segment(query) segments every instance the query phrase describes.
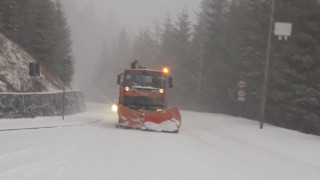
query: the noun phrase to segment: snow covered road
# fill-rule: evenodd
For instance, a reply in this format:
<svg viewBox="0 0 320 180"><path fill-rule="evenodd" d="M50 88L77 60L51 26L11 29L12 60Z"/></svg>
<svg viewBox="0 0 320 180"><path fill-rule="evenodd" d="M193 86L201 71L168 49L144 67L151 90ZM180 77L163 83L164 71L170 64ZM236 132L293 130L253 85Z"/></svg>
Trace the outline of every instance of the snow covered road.
<svg viewBox="0 0 320 180"><path fill-rule="evenodd" d="M306 134L266 125L264 130L258 129L258 123L250 120L223 115L189 112L182 112L182 124L179 134L145 132L115 128L118 116L108 112L108 105L89 104L89 111L78 115L68 116L64 122L58 118L42 118L18 120L0 120L0 130L55 126L64 126L60 128L33 129L14 131L0 131L0 180L95 180L118 179L122 180L133 179L145 180L156 179L171 179L192 180L196 179L221 180L316 180L320 180L320 137Z"/></svg>

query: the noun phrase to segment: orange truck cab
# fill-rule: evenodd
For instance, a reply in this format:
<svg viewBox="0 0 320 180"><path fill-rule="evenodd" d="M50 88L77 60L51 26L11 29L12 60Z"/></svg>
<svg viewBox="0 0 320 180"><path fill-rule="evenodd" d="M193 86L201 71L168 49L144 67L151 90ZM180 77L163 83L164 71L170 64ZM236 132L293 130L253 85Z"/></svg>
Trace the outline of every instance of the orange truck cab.
<svg viewBox="0 0 320 180"><path fill-rule="evenodd" d="M141 69L126 69L123 74L118 76L118 84L120 85L120 89L119 104L134 110L145 108L146 110L155 111L162 109L166 109L167 107L166 89L167 83L165 82L169 81L168 86L172 88L172 78L167 76L166 72L160 71Z"/></svg>

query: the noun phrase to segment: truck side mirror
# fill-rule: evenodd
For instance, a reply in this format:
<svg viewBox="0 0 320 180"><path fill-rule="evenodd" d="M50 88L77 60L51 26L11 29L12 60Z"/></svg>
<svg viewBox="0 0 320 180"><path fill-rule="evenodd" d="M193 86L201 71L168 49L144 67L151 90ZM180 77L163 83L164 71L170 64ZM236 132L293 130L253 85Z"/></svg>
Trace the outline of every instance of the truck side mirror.
<svg viewBox="0 0 320 180"><path fill-rule="evenodd" d="M172 88L173 86L173 79L170 75L169 80L169 88Z"/></svg>
<svg viewBox="0 0 320 180"><path fill-rule="evenodd" d="M120 85L121 81L121 75L118 75L117 78L117 84Z"/></svg>

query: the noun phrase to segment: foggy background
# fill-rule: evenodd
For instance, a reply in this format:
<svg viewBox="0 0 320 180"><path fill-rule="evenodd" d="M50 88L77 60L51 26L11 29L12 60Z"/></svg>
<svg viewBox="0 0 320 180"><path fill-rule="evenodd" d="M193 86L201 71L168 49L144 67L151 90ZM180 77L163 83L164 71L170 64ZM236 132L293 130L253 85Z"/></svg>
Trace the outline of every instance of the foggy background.
<svg viewBox="0 0 320 180"><path fill-rule="evenodd" d="M67 85L84 92L86 100L110 104L118 101L119 87L116 83L116 76L129 66L134 59L138 59L146 68L159 69L164 66L168 66L174 81L174 87L168 90L168 106L186 110L235 115L251 119L259 119L265 115L266 121L275 125L310 133L320 134L320 78L320 0L275 1L271 0L241 0L233 1L227 0L171 1L167 0L157 1L144 0L136 1L91 1L65 0L0 0L0 33L20 46L46 69L46 72L52 74L52 80L67 80ZM291 36L282 41L272 33L273 18L275 22L287 22L293 26ZM7 87L12 91L26 91L22 88L13 88L13 81L18 81L19 77L13 80L6 75L12 73L9 65L4 73L0 74L1 85ZM245 81L246 87L238 86L241 81ZM39 85L39 92L47 89ZM60 63L63 58L68 62ZM265 61L270 58L270 64ZM265 86L268 90L265 96ZM266 69L270 71L268 77Z"/></svg>
<svg viewBox="0 0 320 180"><path fill-rule="evenodd" d="M100 92L95 90L92 81L94 81L93 77L103 45L107 46L109 48L113 46L119 37L121 31L125 30L128 36L129 42L132 43L132 42L139 31L148 27L153 28L155 22L162 23L168 13L174 20L183 9L188 10L191 22L195 22L196 16L196 12L199 8L200 1L196 0L160 0L123 0L119 1L113 0L62 0L64 7L72 33L73 45L73 52L75 59L75 67L74 88L84 91L88 100L96 100ZM116 81L116 75L122 72L118 69L115 69L114 76L107 78L113 78L115 83ZM109 86L114 86L111 88L117 88L116 83ZM124 68L130 67L128 63ZM103 101L108 101L108 99L104 99ZM129 62L134 60L128 59Z"/></svg>
<svg viewBox="0 0 320 180"><path fill-rule="evenodd" d="M97 14L101 21L104 21L104 18L109 16L113 14L120 24L127 27L130 36L134 35L140 29L146 26L150 26L156 20L163 20L165 13L170 13L173 17L177 17L183 8L187 8L190 12L190 15L194 17L194 13L199 7L200 0L149 0L123 0L119 1L113 0L82 0L82 4L87 4L94 3L97 10Z"/></svg>

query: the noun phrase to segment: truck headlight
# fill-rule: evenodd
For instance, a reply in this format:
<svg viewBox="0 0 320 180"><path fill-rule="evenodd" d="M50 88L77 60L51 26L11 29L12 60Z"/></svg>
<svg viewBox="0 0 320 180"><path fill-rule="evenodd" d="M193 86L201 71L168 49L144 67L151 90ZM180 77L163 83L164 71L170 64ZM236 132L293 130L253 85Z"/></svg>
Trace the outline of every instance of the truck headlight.
<svg viewBox="0 0 320 180"><path fill-rule="evenodd" d="M111 108L111 111L115 113L117 113L118 107L116 104L113 104Z"/></svg>

